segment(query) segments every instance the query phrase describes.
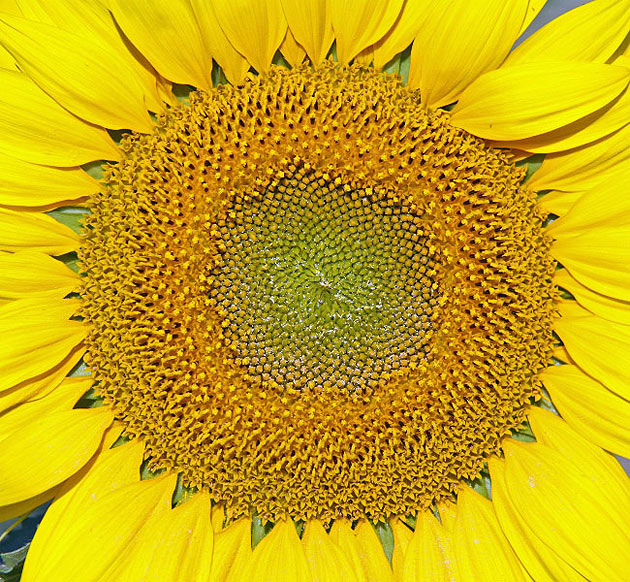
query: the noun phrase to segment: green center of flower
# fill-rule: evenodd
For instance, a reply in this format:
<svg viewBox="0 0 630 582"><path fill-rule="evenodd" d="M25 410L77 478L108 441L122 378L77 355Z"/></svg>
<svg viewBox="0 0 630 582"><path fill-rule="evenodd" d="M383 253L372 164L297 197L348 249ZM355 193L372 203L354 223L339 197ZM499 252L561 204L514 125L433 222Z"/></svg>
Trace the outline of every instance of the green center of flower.
<svg viewBox="0 0 630 582"><path fill-rule="evenodd" d="M533 194L522 188L523 172L509 163L504 154L451 125L446 112L429 113L397 80L360 67L341 68L330 63L319 68L275 69L238 87L222 86L209 93L193 92L188 104L168 110L151 135L128 135L121 144L127 158L107 171L102 192L94 197L80 254L84 274L83 315L91 325L86 357L100 390L131 438L143 439L151 467L178 472L185 485L207 489L215 500L224 502L229 517L255 512L263 518L382 518L407 514L453 494L462 478L476 478L504 435L523 422L525 406L538 395L537 372L547 365L552 341L553 265Z"/></svg>
<svg viewBox="0 0 630 582"><path fill-rule="evenodd" d="M300 171L254 198L236 195L229 218L219 222L222 257L213 272L212 307L222 312L225 337L238 355L237 361L264 384L296 389L322 387L339 387L352 390L376 386L384 374L414 365L424 356L424 339L437 294L431 278L431 263L420 219L385 194L345 188L323 178L321 173Z"/></svg>

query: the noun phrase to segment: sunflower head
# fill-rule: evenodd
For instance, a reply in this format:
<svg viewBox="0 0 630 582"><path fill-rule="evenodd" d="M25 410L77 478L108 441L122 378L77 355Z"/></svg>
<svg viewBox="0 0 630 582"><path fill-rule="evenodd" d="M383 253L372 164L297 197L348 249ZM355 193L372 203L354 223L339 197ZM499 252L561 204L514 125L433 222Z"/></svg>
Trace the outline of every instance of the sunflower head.
<svg viewBox="0 0 630 582"><path fill-rule="evenodd" d="M601 501L600 490L630 509L629 484L603 449L626 452L628 397L623 365L607 358L628 346L628 306L626 201L609 205L611 188L627 182L630 66L626 55L630 3L596 0L560 19L513 50L514 42L544 3L522 0L478 2L387 1L98 2L20 0L0 16L0 76L8 94L0 99L0 169L10 185L0 190L0 306L0 336L7 355L0 358L0 469L9 476L0 489L0 514L17 515L55 497L26 561L25 580L72 579L67 564L80 560L86 580L354 580L362 582L423 579L514 580L581 577L621 581L627 540ZM586 531L575 524L597 523L609 533L606 545ZM46 436L46 458L35 464L35 444ZM146 558L159 552L167 557L159 572ZM562 494L561 474L580 501ZM612 416L605 419L594 404L601 401Z"/></svg>

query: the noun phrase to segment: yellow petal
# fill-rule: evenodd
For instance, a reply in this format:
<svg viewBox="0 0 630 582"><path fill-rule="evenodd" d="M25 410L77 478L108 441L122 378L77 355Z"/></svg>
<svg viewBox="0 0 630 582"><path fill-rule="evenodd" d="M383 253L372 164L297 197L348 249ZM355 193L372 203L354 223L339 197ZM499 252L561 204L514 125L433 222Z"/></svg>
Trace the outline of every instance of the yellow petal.
<svg viewBox="0 0 630 582"><path fill-rule="evenodd" d="M626 0L594 0L560 15L521 43L508 57L504 66L510 66L523 63L544 60L593 61L604 63L615 51L628 33L630 25L630 2Z"/></svg>
<svg viewBox="0 0 630 582"><path fill-rule="evenodd" d="M626 400L630 399L630 327L608 321L594 315L580 307L574 302L565 302L560 305L561 316L554 324L555 329L562 340L570 356L580 368Z"/></svg>
<svg viewBox="0 0 630 582"><path fill-rule="evenodd" d="M403 582L424 582L430 580L452 580L455 573L455 567L451 536L447 530L436 520L429 510L419 512L417 519L415 532L407 548L401 580Z"/></svg>
<svg viewBox="0 0 630 582"><path fill-rule="evenodd" d="M413 535L413 531L403 523L401 519L395 518L390 521L390 526L392 530L394 538L394 546L392 558L392 568L395 580L401 580L404 564L404 560L408 545Z"/></svg>
<svg viewBox="0 0 630 582"><path fill-rule="evenodd" d="M431 109L455 102L465 89L482 74L498 67L508 53L519 33L528 5L527 0L515 0L508 2L501 0L472 1L468 0L433 1L426 9L426 18L414 41L411 56L408 86L420 89L423 103Z"/></svg>
<svg viewBox="0 0 630 582"><path fill-rule="evenodd" d="M110 0L110 7L116 20L126 35L142 54L145 55L158 72L166 78L176 83L187 84L206 89L212 87L211 78L212 62L205 45L191 5L187 0L153 0L149 2L145 0Z"/></svg>
<svg viewBox="0 0 630 582"><path fill-rule="evenodd" d="M58 105L25 75L17 71L0 70L0 85L4 88L0 95L0 152L27 162L65 167L78 165L98 159L117 160L120 156L120 152L106 132L83 122ZM2 163L10 165L10 160ZM19 166L14 172L20 172ZM35 173L36 181L39 176Z"/></svg>
<svg viewBox="0 0 630 582"><path fill-rule="evenodd" d="M600 494L611 502L616 503L619 509L615 517L622 528L626 523L619 517L630 514L630 482L628 476L615 458L611 455L574 430L567 422L554 413L536 406L532 406L527 410L528 420L538 443L552 448L558 452L579 471L588 466L592 474L590 481L600 489Z"/></svg>
<svg viewBox="0 0 630 582"><path fill-rule="evenodd" d="M92 123L114 129L131 129L143 132L151 132L153 124L146 110L142 87L134 71L120 54L105 42L81 31L68 32L56 27L17 17L4 16L0 20L0 41L14 56L21 69L47 93L71 112Z"/></svg>
<svg viewBox="0 0 630 582"><path fill-rule="evenodd" d="M372 579L368 578L368 573L365 571L364 562L366 558L363 554L363 550L359 544L357 537L352 529L351 523L345 518L334 520L329 533L330 539L342 550L353 570L359 577L360 582L372 582Z"/></svg>
<svg viewBox="0 0 630 582"><path fill-rule="evenodd" d="M76 525L90 509L94 503L110 492L140 480L140 467L144 448L137 440L111 449L107 448L102 450L76 475L63 484L57 497L44 516L29 550L24 568L23 581L46 579L41 576L42 570L47 568L47 563L54 559L51 547L74 529Z"/></svg>
<svg viewBox="0 0 630 582"><path fill-rule="evenodd" d="M302 46L298 44L290 29L287 29L284 39L279 49L282 54L288 63L293 67L301 64L306 56L306 52Z"/></svg>
<svg viewBox="0 0 630 582"><path fill-rule="evenodd" d="M335 34L337 57L340 63L347 64L363 50L379 41L395 23L402 8L403 0L332 0L329 5L332 19L332 26Z"/></svg>
<svg viewBox="0 0 630 582"><path fill-rule="evenodd" d="M298 43L303 46L311 61L317 64L325 60L334 39L334 33L332 27L332 18L329 0L281 0L282 7L290 30Z"/></svg>
<svg viewBox="0 0 630 582"><path fill-rule="evenodd" d="M566 421L577 432L603 448L626 457L630 456L630 402L615 395L598 382L581 371L577 366L571 365L549 367L541 375L541 379L550 394L555 406Z"/></svg>
<svg viewBox="0 0 630 582"><path fill-rule="evenodd" d="M85 348L83 344L79 344L75 349L71 350L70 354L65 358L56 366L35 377L22 382L7 390L0 393L0 411L4 411L18 404L32 399L44 397L58 386L64 378L77 364L83 355Z"/></svg>
<svg viewBox="0 0 630 582"><path fill-rule="evenodd" d="M212 4L220 25L229 40L238 51L245 56L254 69L260 73L268 70L274 55L286 34L287 26L280 0L217 0Z"/></svg>
<svg viewBox="0 0 630 582"><path fill-rule="evenodd" d="M0 250L11 251L18 251L24 249L41 252L53 255L61 255L76 250L79 245L79 237L75 232L45 214L19 212L0 208Z"/></svg>
<svg viewBox="0 0 630 582"><path fill-rule="evenodd" d="M61 262L41 253L27 250L14 253L0 253L0 297L16 298L49 291L59 291L59 296L62 297L77 289L81 281L80 277L68 268Z"/></svg>
<svg viewBox="0 0 630 582"><path fill-rule="evenodd" d="M47 310L38 316L23 317L20 313L24 304L29 303L29 299L22 299L2 307L0 323L0 351L2 355L0 362L0 391L8 389L26 380L34 378L58 365L87 335L88 327L80 322L68 320L68 314L61 311L57 312L50 307L46 301L41 301L39 309Z"/></svg>
<svg viewBox="0 0 630 582"><path fill-rule="evenodd" d="M52 499L56 495L60 488L60 486L56 486L45 491L38 495L16 503L0 507L0 520L5 521L16 518L29 513L41 505Z"/></svg>
<svg viewBox="0 0 630 582"><path fill-rule="evenodd" d="M145 523L126 550L106 575L98 582L153 582L158 580L162 582L207 582L212 559L213 534L210 522L210 501L207 493L198 493L190 500L172 509L156 513Z"/></svg>
<svg viewBox="0 0 630 582"><path fill-rule="evenodd" d="M243 576L244 568L251 558L251 520L247 517L242 517L214 536L214 548L209 582L221 582L246 580Z"/></svg>
<svg viewBox="0 0 630 582"><path fill-rule="evenodd" d="M630 302L617 300L598 293L581 284L573 277L569 273L566 269L560 269L555 272L554 277L554 283L565 289L571 293L578 303L596 315L608 320L626 325L630 325Z"/></svg>
<svg viewBox="0 0 630 582"><path fill-rule="evenodd" d="M277 523L269 534L264 537L254 550L239 579L245 580L265 580L281 582L291 582L295 580L310 581L309 566L304 551L292 520L284 520Z"/></svg>
<svg viewBox="0 0 630 582"><path fill-rule="evenodd" d="M581 191L591 188L605 179L608 173L616 169L630 171L630 149L628 145L630 138L630 124L608 136L590 144L560 153L548 154L540 167L528 181L528 187L534 190L556 189L566 191Z"/></svg>
<svg viewBox="0 0 630 582"><path fill-rule="evenodd" d="M450 532L451 532L457 516L457 505L449 499L443 499L436 503L440 521L443 527Z"/></svg>
<svg viewBox="0 0 630 582"><path fill-rule="evenodd" d="M491 474L493 506L502 529L519 559L533 579L537 582L557 582L561 580L569 582L585 582L584 578L554 552L554 545L548 546L537 537L528 517L522 515L516 510L512 497L512 493L507 487L505 481L505 461L496 457L491 457L488 462Z"/></svg>
<svg viewBox="0 0 630 582"><path fill-rule="evenodd" d="M351 582L357 582L362 579L355 572L339 547L332 542L321 523L315 520L307 520L305 527L302 543L313 582L337 582L341 580Z"/></svg>
<svg viewBox="0 0 630 582"><path fill-rule="evenodd" d="M82 0L65 0L61 2L50 2L46 0L17 0L25 18L52 25L70 32L77 31L83 31L93 37L108 44L133 70L142 87L144 98L148 109L160 112L163 108L156 83L156 73L143 56L130 48L127 40L123 38L114 22L108 9L103 2L86 2Z"/></svg>
<svg viewBox="0 0 630 582"><path fill-rule="evenodd" d="M17 70L17 66L12 55L5 50L0 43L0 69L8 69ZM22 14L17 4L16 0L0 0L0 13L6 13L14 15L21 16Z"/></svg>
<svg viewBox="0 0 630 582"><path fill-rule="evenodd" d="M457 514L452 533L453 547L458 574L458 580L507 580L514 582L527 580L522 567L500 527L491 502L464 485L458 489Z"/></svg>
<svg viewBox="0 0 630 582"><path fill-rule="evenodd" d="M110 425L114 416L106 407L96 409L70 410L57 412L35 419L28 426L22 425L1 441L0 460L0 471L3 476L0 486L0 506L14 503L38 494L60 483L72 475L86 463L98 448L105 428Z"/></svg>
<svg viewBox="0 0 630 582"><path fill-rule="evenodd" d="M385 554L384 549L379 539L370 523L363 519L359 521L354 531L356 538L356 543L364 574L367 582L385 582L389 581L393 582L393 572Z"/></svg>
<svg viewBox="0 0 630 582"><path fill-rule="evenodd" d="M220 25L211 2L204 0L189 0L192 6L205 43L211 56L221 67L228 81L234 85L238 84L245 78L250 66L246 58L235 49L228 39Z"/></svg>
<svg viewBox="0 0 630 582"><path fill-rule="evenodd" d="M64 535L48 540L49 555L38 564L37 577L28 570L28 557L23 578L24 582L39 580L74 580L77 572L81 572L81 582L101 582L107 572L125 551L145 524L155 513L168 511L176 477L173 475L129 484L105 495L85 508L83 514L77 516L74 526L65 530Z"/></svg>
<svg viewBox="0 0 630 582"><path fill-rule="evenodd" d="M545 4L547 0L531 0L528 2L528 6L524 21L523 22L520 33L523 33L529 26L540 12Z"/></svg>
<svg viewBox="0 0 630 582"><path fill-rule="evenodd" d="M81 397L92 385L92 378L66 378L55 390L43 397L22 404L3 414L0 426L0 439L6 438L10 433L34 422L39 418L51 413L55 412L72 410L74 406Z"/></svg>
<svg viewBox="0 0 630 582"><path fill-rule="evenodd" d="M224 528L225 516L225 505L222 501L212 506L211 511L211 523L213 530L218 533Z"/></svg>
<svg viewBox="0 0 630 582"><path fill-rule="evenodd" d="M559 216L566 214L581 195L583 193L578 192L548 191L538 202L539 206L543 208L544 210Z"/></svg>
<svg viewBox="0 0 630 582"><path fill-rule="evenodd" d="M630 173L617 170L609 173L606 180L579 196L569 212L549 225L546 232L557 239L568 237L578 234L587 234L592 228L623 228L630 224L630 197L618 194L621 193L630 192Z"/></svg>
<svg viewBox="0 0 630 582"><path fill-rule="evenodd" d="M428 13L431 6L431 0L406 0L403 5L402 9L395 23L385 36L374 45L374 66L379 69L384 67L394 56L409 47L416 37L421 29L423 24L427 18Z"/></svg>
<svg viewBox="0 0 630 582"><path fill-rule="evenodd" d="M590 114L611 102L625 89L630 79L630 71L624 67L597 63L548 61L530 63L491 71L481 76L463 92L451 118L453 124L475 135L491 140L519 140L555 130Z"/></svg>
<svg viewBox="0 0 630 582"><path fill-rule="evenodd" d="M97 193L100 188L99 183L82 170L78 168L54 168L32 164L6 155L0 158L0 174L4 178L0 184L0 204L7 206L26 207L43 207L84 198Z"/></svg>
<svg viewBox="0 0 630 582"><path fill-rule="evenodd" d="M624 504L620 509L624 515L616 516L617 508L608 498L607 492L602 491L602 481L610 479L611 490L627 493L615 486L616 478L605 474L599 474L600 464L592 464L587 454L578 468L556 449L538 443L526 444L505 438L503 445L506 458L505 483L510 492L516 511L526 518L540 540L553 548L554 552L588 579L598 579L622 582L627 579L627 557L630 553L630 539L626 532L628 513ZM578 454L581 448L581 442L572 442Z"/></svg>
<svg viewBox="0 0 630 582"><path fill-rule="evenodd" d="M630 122L630 88L627 87L623 92L610 103L604 107L574 122L553 131L521 140L502 142L501 147L509 147L536 153L547 153L563 151L579 147L596 141L613 133ZM626 61L617 60L617 64L624 63L628 69Z"/></svg>
<svg viewBox="0 0 630 582"><path fill-rule="evenodd" d="M553 243L551 250L552 255L581 283L595 291L617 299L626 301L630 300L630 271L627 267L630 263L630 246L628 242L628 229L621 227L597 227L584 232L570 236L563 237Z"/></svg>

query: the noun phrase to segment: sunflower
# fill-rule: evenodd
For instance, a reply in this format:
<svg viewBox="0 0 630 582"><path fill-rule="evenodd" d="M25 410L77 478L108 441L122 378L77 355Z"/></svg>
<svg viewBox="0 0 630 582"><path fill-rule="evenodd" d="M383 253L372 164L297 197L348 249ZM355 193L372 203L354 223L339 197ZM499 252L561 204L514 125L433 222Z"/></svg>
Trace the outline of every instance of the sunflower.
<svg viewBox="0 0 630 582"><path fill-rule="evenodd" d="M512 50L515 41L543 6L545 0L151 0L3 0L0 4L0 337L0 521L25 515L52 498L24 562L23 581L268 581L564 580L628 580L630 483L612 453L630 457L630 282L629 271L630 1L595 0L560 17Z"/></svg>

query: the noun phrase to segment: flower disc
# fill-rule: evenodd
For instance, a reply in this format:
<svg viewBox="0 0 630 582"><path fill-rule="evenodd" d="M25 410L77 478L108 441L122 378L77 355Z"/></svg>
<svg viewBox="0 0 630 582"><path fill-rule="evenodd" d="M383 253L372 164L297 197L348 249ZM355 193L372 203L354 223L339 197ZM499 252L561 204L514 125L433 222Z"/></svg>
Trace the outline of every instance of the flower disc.
<svg viewBox="0 0 630 582"><path fill-rule="evenodd" d="M331 64L319 68L273 69L266 75L249 79L243 86L191 93L190 103L167 111L153 134L124 137L125 160L107 170L104 190L94 198L80 255L84 272L83 315L92 325L86 354L102 395L111 403L129 436L145 439L152 466L180 472L186 485L208 489L234 516L254 511L264 518L384 518L411 513L454 491L460 479L477 477L487 455L497 451L500 438L522 423L525 405L538 394L536 373L548 363L552 338L553 265L532 194L522 187L523 174L501 152L449 124L448 112L426 113L417 94L404 88L397 80L360 67L341 68Z"/></svg>

